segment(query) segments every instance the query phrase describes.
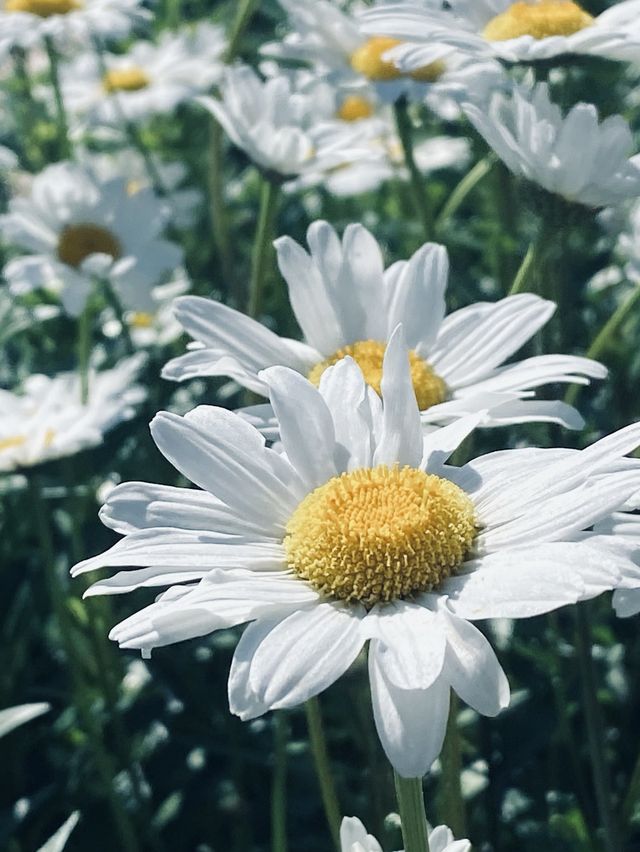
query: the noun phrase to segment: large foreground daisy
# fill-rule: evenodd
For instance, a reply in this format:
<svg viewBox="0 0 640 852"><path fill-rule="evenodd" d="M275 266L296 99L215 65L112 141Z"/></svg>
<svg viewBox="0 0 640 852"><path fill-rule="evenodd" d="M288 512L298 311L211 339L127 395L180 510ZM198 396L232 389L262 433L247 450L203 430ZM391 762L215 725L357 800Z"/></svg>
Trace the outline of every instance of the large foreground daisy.
<svg viewBox="0 0 640 852"><path fill-rule="evenodd" d="M366 829L361 821L355 817L344 817L341 824L340 830L341 852L382 852L382 848L375 837L367 833ZM469 852L471 845L468 840L454 840L451 830L447 826L439 825L430 832L428 840L429 844L429 852Z"/></svg>
<svg viewBox="0 0 640 852"><path fill-rule="evenodd" d="M464 51L479 57L494 56L510 62L528 62L551 59L569 54L600 56L615 60L637 60L640 56L640 0L627 0L616 4L595 18L574 0L450 0L445 9L420 2L402 2L382 4L370 10L363 16L362 25L365 32L379 34L398 40L398 46L384 58L398 66L399 71L407 73L443 55L445 45L452 51Z"/></svg>
<svg viewBox="0 0 640 852"><path fill-rule="evenodd" d="M369 672L376 725L386 753L400 775L414 778L426 772L441 749L452 688L479 713L494 716L509 703L509 685L487 639L471 622L488 618L533 616L597 594L616 585L630 560L599 541L579 542L580 533L620 508L640 487L638 462L623 457L640 443L640 424L621 431L582 451L525 449L489 454L460 468L447 466L447 459L480 418L472 417L424 436L414 393L407 349L399 326L386 350L380 397L368 386L354 360L347 358L325 371L317 388L296 372L278 366L261 374L280 424L282 453L267 447L259 431L226 409L202 406L183 417L164 412L156 416L150 427L157 446L178 470L203 490L136 483L115 487L101 513L103 522L126 537L105 553L75 565L73 575L108 566L129 568L94 584L88 594L120 593L143 587L170 586L154 603L115 626L110 636L125 648L152 649L251 621L237 646L229 678L229 707L243 719L256 718L271 709L297 706L341 678L369 641Z"/></svg>
<svg viewBox="0 0 640 852"><path fill-rule="evenodd" d="M166 364L163 377L179 381L200 376L228 376L258 394L267 395L269 386L259 371L280 364L304 374L317 386L325 370L345 355L355 358L369 385L379 391L384 350L395 325L403 323L410 352L413 386L424 423L443 424L466 414L486 408L485 426L537 420L558 422L576 430L584 423L577 412L560 401L531 400L536 388L552 382L588 382L589 378L604 378L606 369L590 359L561 355L538 356L504 366L504 362L516 352L551 318L556 305L531 294L511 296L494 303L476 303L446 316L445 298L449 264L445 247L428 242L407 261L397 262L385 270L380 245L362 225L347 226L342 241L326 221L312 223L307 234L310 254L288 236L275 240L280 270L287 283L291 305L304 336L304 343L280 337L250 318L219 303L194 296L176 299L176 317L199 346Z"/></svg>

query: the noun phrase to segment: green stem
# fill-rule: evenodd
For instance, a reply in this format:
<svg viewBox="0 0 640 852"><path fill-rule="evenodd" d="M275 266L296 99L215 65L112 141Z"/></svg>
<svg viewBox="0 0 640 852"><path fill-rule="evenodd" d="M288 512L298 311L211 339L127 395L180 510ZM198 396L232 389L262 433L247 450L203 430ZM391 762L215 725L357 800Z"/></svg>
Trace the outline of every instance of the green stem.
<svg viewBox="0 0 640 852"><path fill-rule="evenodd" d="M422 784L422 778L403 778L396 771L394 773L397 800L401 820L404 843L404 852L430 852L429 835L424 803Z"/></svg>
<svg viewBox="0 0 640 852"><path fill-rule="evenodd" d="M34 137L33 128L33 100L31 82L28 74L24 50L15 47L11 52L13 60L14 76L18 97L18 101L14 110L19 128L19 142L23 164L37 172L41 166L40 158L36 156L37 145L32 147L32 141Z"/></svg>
<svg viewBox="0 0 640 852"><path fill-rule="evenodd" d="M67 118L60 83L59 75L58 54L51 36L45 36L44 41L46 51L49 63L51 84L52 86L56 108L56 121L58 133L59 147L60 155L62 159L68 158L71 154L71 148L69 139Z"/></svg>
<svg viewBox="0 0 640 852"><path fill-rule="evenodd" d="M514 295L523 292L529 284L531 274L535 266L537 258L537 246L535 241L530 244L526 253L517 272L508 295Z"/></svg>
<svg viewBox="0 0 640 852"><path fill-rule="evenodd" d="M248 297L247 312L250 317L258 318L261 313L264 293L263 292L272 240L279 195L279 187L275 182L264 176L262 183L258 221L253 250L252 263L252 270Z"/></svg>
<svg viewBox="0 0 640 852"><path fill-rule="evenodd" d="M228 220L228 212L224 193L223 154L223 130L215 118L211 117L209 123L208 173L209 205L210 217L214 240L218 254L223 279L228 287L228 291L235 306L239 308L243 304L244 296L234 269L234 260Z"/></svg>
<svg viewBox="0 0 640 852"><path fill-rule="evenodd" d="M617 827L613 812L609 769L604 748L604 727L597 696L596 677L593 664L591 627L586 609L587 603L583 602L575 607L576 632L575 641L579 665L588 742L591 759L591 766L599 817L603 832L603 844L607 852L620 852Z"/></svg>
<svg viewBox="0 0 640 852"><path fill-rule="evenodd" d="M282 711L276 711L273 722L274 728L274 767L272 785L271 810L272 824L271 828L272 840L271 847L273 852L287 852L286 807L287 748L288 732L287 719Z"/></svg>
<svg viewBox="0 0 640 852"><path fill-rule="evenodd" d="M439 233L450 218L456 213L467 197L480 182L491 170L497 161L496 157L492 152L482 159L478 161L464 177L460 181L452 192L437 218L435 226L436 232Z"/></svg>
<svg viewBox="0 0 640 852"><path fill-rule="evenodd" d="M458 722L458 700L456 695L452 692L446 735L441 755L442 772L440 780L440 804L441 820L450 827L454 835L461 837L466 836L466 811L461 786L462 761L461 744Z"/></svg>
<svg viewBox="0 0 640 852"><path fill-rule="evenodd" d="M238 6L235 18L231 30L229 38L229 42L225 58L227 63L230 63L237 55L242 37L256 9L258 4L257 0L241 0Z"/></svg>
<svg viewBox="0 0 640 852"><path fill-rule="evenodd" d="M340 852L341 848L339 833L339 828L341 820L341 813L333 780L318 698L314 697L305 702L305 708L311 748L315 767L326 817L331 835L337 850Z"/></svg>
<svg viewBox="0 0 640 852"><path fill-rule="evenodd" d="M406 97L401 97L394 106L397 129L403 151L405 163L409 173L414 203L415 207L423 228L425 240L428 241L433 238L434 230L433 216L426 188L424 177L418 168L414 158L413 145L413 129L408 109L408 103Z"/></svg>
<svg viewBox="0 0 640 852"><path fill-rule="evenodd" d="M623 805L622 814L625 827L627 827L633 818L637 805L640 800L640 755L639 755L632 773L627 793Z"/></svg>
<svg viewBox="0 0 640 852"><path fill-rule="evenodd" d="M91 353L91 326L92 314L89 299L78 319L77 356L80 381L80 390L81 404L86 405L89 398L90 355Z"/></svg>
<svg viewBox="0 0 640 852"><path fill-rule="evenodd" d="M55 562L55 553L47 508L44 501L41 484L36 476L32 475L28 481L32 508L35 518L35 526L44 563L44 570L54 612L58 625L69 667L75 701L80 721L92 747L96 768L102 784L123 849L127 852L140 852L136 836L129 817L114 787L113 781L115 773L110 756L104 746L101 729L91 705L91 700L84 682L82 662L78 655L76 643L66 603L65 592L61 585Z"/></svg>
<svg viewBox="0 0 640 852"><path fill-rule="evenodd" d="M640 300L640 286L636 285L628 297L621 303L601 329L587 351L587 357L597 359L602 355ZM565 397L565 401L570 404L574 404L581 390L582 385L571 385Z"/></svg>

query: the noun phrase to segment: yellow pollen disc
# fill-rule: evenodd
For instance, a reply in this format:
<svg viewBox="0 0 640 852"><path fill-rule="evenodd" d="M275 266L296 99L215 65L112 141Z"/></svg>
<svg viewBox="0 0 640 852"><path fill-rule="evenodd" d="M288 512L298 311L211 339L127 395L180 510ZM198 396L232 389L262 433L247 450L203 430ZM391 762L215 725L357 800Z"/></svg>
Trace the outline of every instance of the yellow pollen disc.
<svg viewBox="0 0 640 852"><path fill-rule="evenodd" d="M107 92L112 93L118 91L136 91L146 87L150 84L150 79L143 69L135 66L125 68L108 70L103 78L103 87Z"/></svg>
<svg viewBox="0 0 640 852"><path fill-rule="evenodd" d="M128 321L129 325L134 328L143 329L152 327L154 319L153 314L146 312L134 312L129 316Z"/></svg>
<svg viewBox="0 0 640 852"><path fill-rule="evenodd" d="M539 0L539 2L515 2L508 9L491 20L484 28L483 34L488 40L501 41L528 35L538 39L542 39L554 36L569 36L591 25L594 20L593 16L586 12L576 3L571 0Z"/></svg>
<svg viewBox="0 0 640 852"><path fill-rule="evenodd" d="M0 438L0 452L5 450L14 448L23 445L25 442L25 437L18 435L4 438Z"/></svg>
<svg viewBox="0 0 640 852"><path fill-rule="evenodd" d="M4 8L6 12L19 12L28 13L45 18L55 15L63 15L82 8L85 4L80 0L6 0Z"/></svg>
<svg viewBox="0 0 640 852"><path fill-rule="evenodd" d="M287 524L284 545L289 567L323 593L344 600L357 600L369 607L380 601L389 601L433 588L455 572L468 555L476 532L474 509L471 500L459 487L445 479L408 467L379 466L371 469L361 469L335 477L306 496L298 506Z"/></svg>
<svg viewBox="0 0 640 852"><path fill-rule="evenodd" d="M430 64L406 74L401 71L391 62L385 61L381 58L386 52L401 44L400 40L384 36L372 36L351 55L351 68L374 82L388 81L408 77L421 82L432 82L439 78L445 69L444 63L438 61Z"/></svg>
<svg viewBox="0 0 640 852"><path fill-rule="evenodd" d="M349 95L343 101L337 113L337 117L344 121L352 122L371 117L374 113L374 108L370 101L360 96L354 95Z"/></svg>
<svg viewBox="0 0 640 852"><path fill-rule="evenodd" d="M79 267L88 256L95 253L101 253L109 255L115 260L121 256L121 247L116 237L103 227L89 223L81 223L67 226L60 234L57 250L58 257L62 262L74 267Z"/></svg>
<svg viewBox="0 0 640 852"><path fill-rule="evenodd" d="M380 395L381 389L382 369L386 343L367 339L343 347L327 359L314 366L307 376L309 380L318 387L322 373L343 358L349 356L353 358L360 368L367 383ZM420 411L442 402L446 399L446 384L423 359L411 349L409 356L412 382Z"/></svg>

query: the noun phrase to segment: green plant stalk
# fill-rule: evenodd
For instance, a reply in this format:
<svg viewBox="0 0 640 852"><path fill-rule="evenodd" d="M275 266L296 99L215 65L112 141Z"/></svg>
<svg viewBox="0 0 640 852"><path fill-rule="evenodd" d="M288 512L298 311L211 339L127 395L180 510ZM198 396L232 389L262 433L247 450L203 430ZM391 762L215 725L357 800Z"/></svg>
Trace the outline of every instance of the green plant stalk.
<svg viewBox="0 0 640 852"><path fill-rule="evenodd" d="M257 228L254 242L252 258L252 268L247 305L247 314L253 318L258 318L262 310L265 283L271 246L274 236L274 228L279 196L279 186L270 177L263 177L262 181Z"/></svg>
<svg viewBox="0 0 640 852"><path fill-rule="evenodd" d="M287 755L288 725L284 711L276 711L274 715L274 766L272 782L271 809L271 844L272 852L287 852L286 802Z"/></svg>
<svg viewBox="0 0 640 852"><path fill-rule="evenodd" d="M398 773L394 771L396 794L401 821L404 844L404 852L430 852L428 826L425 812L423 791L421 778L402 778Z"/></svg>
<svg viewBox="0 0 640 852"><path fill-rule="evenodd" d="M452 691L446 734L441 756L442 771L439 783L439 802L441 817L441 821L448 825L456 836L463 837L467 834L466 825L466 810L461 787L462 759L460 731L458 725L458 698Z"/></svg>
<svg viewBox="0 0 640 852"><path fill-rule="evenodd" d="M77 332L77 357L78 369L80 380L80 400L82 405L86 405L89 398L90 365L91 345L91 333L92 313L90 305L89 299L78 319Z"/></svg>
<svg viewBox="0 0 640 852"><path fill-rule="evenodd" d="M215 118L211 116L209 122L208 169L209 209L212 231L219 258L223 279L227 284L230 296L235 306L239 308L244 302L244 294L234 270L234 263L227 209L224 193L223 154L223 133L221 127Z"/></svg>
<svg viewBox="0 0 640 852"><path fill-rule="evenodd" d="M72 151L69 139L68 127L68 123L60 84L58 56L55 45L51 36L45 36L44 43L49 63L51 85L53 90L56 109L56 122L58 134L58 140L60 155L63 160L71 156Z"/></svg>
<svg viewBox="0 0 640 852"><path fill-rule="evenodd" d="M225 57L227 63L231 62L237 56L242 38L251 19L257 8L258 0L241 0L238 6L234 22L231 29L228 46Z"/></svg>
<svg viewBox="0 0 640 852"><path fill-rule="evenodd" d="M514 278L513 283L509 291L508 295L515 295L526 290L528 285L537 260L538 252L536 242L532 241L526 253Z"/></svg>
<svg viewBox="0 0 640 852"><path fill-rule="evenodd" d="M53 540L40 482L35 474L28 477L29 491L48 589L69 666L74 698L81 724L91 744L96 768L102 784L123 849L127 852L141 852L128 814L114 788L113 781L115 773L110 756L103 743L101 730L91 707L91 703L84 681L81 661L78 656L67 609L64 590L60 584L55 564Z"/></svg>
<svg viewBox="0 0 640 852"><path fill-rule="evenodd" d="M591 762L591 766L599 818L603 831L603 844L607 852L620 852L621 847L618 840L618 829L613 811L610 776L604 749L604 727L597 696L596 677L593 664L591 628L586 610L587 603L583 602L575 606L575 643L579 666L585 717Z"/></svg>
<svg viewBox="0 0 640 852"><path fill-rule="evenodd" d="M23 164L35 171L39 170L42 164L39 157L37 164L32 156L29 142L33 139L33 110L32 89L26 65L24 51L15 47L11 52L14 70L14 77L18 91L19 100L14 111L19 125L20 146Z"/></svg>
<svg viewBox="0 0 640 852"><path fill-rule="evenodd" d="M460 181L454 189L438 216L435 225L436 234L440 232L449 219L456 213L467 197L492 169L497 161L497 156L491 153L478 161Z"/></svg>
<svg viewBox="0 0 640 852"><path fill-rule="evenodd" d="M627 298L617 308L604 325L593 341L586 353L587 357L598 359L606 350L617 333L621 328L640 300L640 285L635 285L633 290ZM582 385L572 385L568 390L565 396L565 401L569 404L574 404L582 388Z"/></svg>
<svg viewBox="0 0 640 852"><path fill-rule="evenodd" d="M640 799L640 755L639 755L632 773L628 789L623 805L622 811L622 815L624 822L624 828L627 829L634 815L635 810Z"/></svg>
<svg viewBox="0 0 640 852"><path fill-rule="evenodd" d="M426 242L432 240L434 233L434 225L433 214L427 193L425 180L415 161L413 147L413 129L408 110L408 103L406 97L402 97L395 103L394 108L397 128L404 156L405 163L409 173L415 209L421 222Z"/></svg>
<svg viewBox="0 0 640 852"><path fill-rule="evenodd" d="M329 829L336 848L340 852L341 848L339 833L339 828L341 820L341 812L337 797L331 769L319 702L316 696L304 703L310 742L316 773L320 788L323 805Z"/></svg>

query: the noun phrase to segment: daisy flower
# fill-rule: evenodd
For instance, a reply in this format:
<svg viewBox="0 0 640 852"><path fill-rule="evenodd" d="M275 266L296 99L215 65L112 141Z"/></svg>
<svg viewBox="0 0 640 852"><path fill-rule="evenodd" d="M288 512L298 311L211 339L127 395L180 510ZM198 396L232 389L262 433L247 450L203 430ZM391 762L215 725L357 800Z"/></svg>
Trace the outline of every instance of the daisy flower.
<svg viewBox="0 0 640 852"><path fill-rule="evenodd" d="M373 88L379 98L387 102L395 101L402 96L422 102L429 91L459 85L463 80L469 86L476 86L489 69L492 73L492 84L502 75L500 67L489 62L481 63L453 57L451 49L446 45L439 49L435 47L428 62L407 72L402 71L386 57L389 52L401 45L399 40L376 33L370 36L362 28L362 14L350 15L326 0L279 0L293 29L281 42L268 43L260 49L263 54L279 60L302 62L311 66L317 75L325 77L333 83L355 88ZM460 77L458 70L472 65L477 73Z"/></svg>
<svg viewBox="0 0 640 852"><path fill-rule="evenodd" d="M66 311L72 315L80 314L97 281L107 281L125 309L145 311L153 308L153 287L181 263L182 251L177 245L160 237L166 221L166 208L148 188L132 193L125 178L101 181L86 167L68 162L50 165L34 178L29 198L16 197L10 201L8 213L0 217L0 232L7 242L29 252L6 263L4 274L13 293L19 295L41 287L58 293Z"/></svg>
<svg viewBox="0 0 640 852"><path fill-rule="evenodd" d="M477 130L511 171L572 202L595 208L616 204L640 194L640 155L629 157L634 149L632 133L626 121L619 115L610 117L599 123L597 110L592 104L578 103L564 117L560 107L551 102L547 85L541 83L534 86L517 86L510 95L495 93L487 108L481 109L475 104L464 104L465 112Z"/></svg>
<svg viewBox="0 0 640 852"><path fill-rule="evenodd" d="M587 540L594 540L611 548L615 552L630 559L613 594L613 605L617 615L624 618L640 613L640 515L626 512L614 514L595 525L593 531L586 536ZM632 508L637 511L640 507L640 493L633 499L626 508Z"/></svg>
<svg viewBox="0 0 640 852"><path fill-rule="evenodd" d="M322 171L336 167L356 157L372 157L372 153L362 141L360 131L355 125L323 120L322 111L318 118L317 106L312 96L297 90L292 78L284 75L264 81L248 66L238 66L226 69L221 89L222 101L207 96L196 99L218 120L233 143L243 150L254 163L265 171L291 177L311 171Z"/></svg>
<svg viewBox="0 0 640 852"><path fill-rule="evenodd" d="M150 426L160 452L201 491L134 482L114 488L100 514L105 524L125 536L109 550L74 566L74 576L107 566L128 568L94 584L88 594L122 593L139 588L169 587L156 601L116 626L109 635L123 647L150 650L250 621L236 648L229 679L230 709L244 720L304 702L343 676L369 642L369 674L376 727L389 760L403 778L423 775L439 753L445 733L451 688L478 713L493 716L509 704L509 686L490 644L472 622L494 617L527 618L593 596L616 585L629 560L596 541L578 541L579 533L618 510L640 487L638 461L623 457L640 443L640 424L622 430L583 451L524 449L483 455L461 468L446 465L447 459L480 420L480 414L424 435L413 387L407 348L399 326L386 349L380 400L350 357L326 370L318 388L294 371L278 366L261 373L280 424L282 451L267 447L261 434L234 412L204 405L183 416L160 412Z"/></svg>
<svg viewBox="0 0 640 852"><path fill-rule="evenodd" d="M120 38L127 35L134 24L150 18L150 13L142 7L142 0L0 0L0 56L14 47L27 49L39 43L45 38L52 38L59 47L69 44L85 46L92 36L104 38Z"/></svg>
<svg viewBox="0 0 640 852"><path fill-rule="evenodd" d="M445 297L450 265L445 247L428 242L407 261L399 261L385 270L381 249L372 234L359 224L347 226L342 241L327 222L317 221L308 230L309 254L289 236L275 241L280 270L287 284L291 306L303 333L304 342L282 338L254 320L216 301L186 296L175 301L176 317L196 342L196 348L166 364L162 376L177 381L204 376L227 376L264 397L269 389L260 372L271 365L289 366L318 384L325 370L345 355L355 358L370 386L379 391L385 347L395 326L402 321L410 349L414 390L425 424L440 424L486 408L485 426L547 419L578 430L584 423L577 412L560 401L532 400L535 388L554 382L588 383L588 378L605 378L607 369L592 360L574 356L543 355L504 365L549 320L556 305L531 293L511 296L494 303L476 303L446 316Z"/></svg>
<svg viewBox="0 0 640 852"><path fill-rule="evenodd" d="M382 852L382 848L375 837L367 833L366 829L360 820L355 817L344 817L341 824L340 831L341 852ZM452 832L448 827L441 825L432 830L429 835L429 852L470 852L471 846L468 840L455 841Z"/></svg>
<svg viewBox="0 0 640 852"><path fill-rule="evenodd" d="M222 29L208 23L201 23L197 27L175 32L167 30L160 35L156 43L144 40L135 42L125 54L102 54L103 65L95 53L85 52L60 69L61 83L65 105L71 114L85 118L91 124L120 125L123 118L134 123L143 122L155 114L170 114L182 103L194 96L205 92L221 78L223 69L222 56L226 48L226 40Z"/></svg>
<svg viewBox="0 0 640 852"><path fill-rule="evenodd" d="M0 710L0 738L4 736L16 728L49 711L50 705L44 702L19 705Z"/></svg>
<svg viewBox="0 0 640 852"><path fill-rule="evenodd" d="M640 0L627 0L614 5L595 18L573 0L450 0L447 9L416 2L402 2L382 4L365 13L362 22L364 31L399 40L398 45L385 58L398 66L403 73L407 73L450 52L464 51L478 57L495 57L510 62L527 62L552 59L570 54L599 56L615 60L637 60L640 56Z"/></svg>
<svg viewBox="0 0 640 852"><path fill-rule="evenodd" d="M18 393L0 389L0 472L6 473L30 467L52 459L73 455L83 449L100 444L105 433L122 421L134 416L136 406L146 398L146 389L134 383L144 363L144 357L137 355L120 362L115 368L98 372L91 371L88 380L89 395L86 405L81 404L81 385L79 376L76 372L62 373L52 377L35 373L27 379Z"/></svg>

